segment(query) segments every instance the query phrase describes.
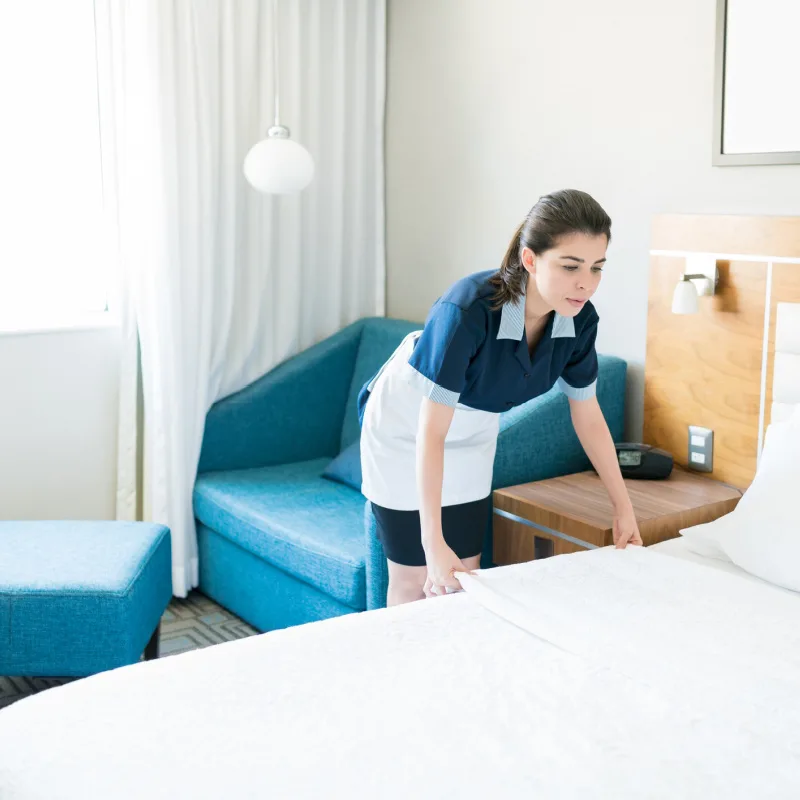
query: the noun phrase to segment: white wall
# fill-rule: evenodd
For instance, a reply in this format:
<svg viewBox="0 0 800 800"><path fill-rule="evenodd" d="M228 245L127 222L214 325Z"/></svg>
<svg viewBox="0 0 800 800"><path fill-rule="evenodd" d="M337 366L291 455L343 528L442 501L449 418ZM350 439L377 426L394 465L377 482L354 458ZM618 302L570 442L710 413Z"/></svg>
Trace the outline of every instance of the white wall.
<svg viewBox="0 0 800 800"><path fill-rule="evenodd" d="M108 328L28 334L0 334L0 519L113 519L115 510L117 410L120 338L119 328Z"/></svg>
<svg viewBox="0 0 800 800"><path fill-rule="evenodd" d="M562 187L589 191L613 217L613 236L608 262L596 303L602 318L597 349L621 356L629 362L628 437L641 437L650 221L654 213L800 214L800 166L711 167L715 0L390 0L387 131L388 309L390 316L423 319L431 303L452 281L469 272L497 267L516 226L540 195Z"/></svg>

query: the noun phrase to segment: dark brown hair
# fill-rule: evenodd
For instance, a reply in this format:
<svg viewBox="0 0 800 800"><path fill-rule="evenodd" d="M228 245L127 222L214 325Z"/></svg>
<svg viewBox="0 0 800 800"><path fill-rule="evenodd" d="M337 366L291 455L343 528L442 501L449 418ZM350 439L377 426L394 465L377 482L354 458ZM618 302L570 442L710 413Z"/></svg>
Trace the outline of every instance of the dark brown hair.
<svg viewBox="0 0 800 800"><path fill-rule="evenodd" d="M581 233L593 236L604 234L609 242L611 238L611 219L599 204L588 194L578 190L566 189L543 196L534 205L516 231L498 271L491 277L490 282L495 288L494 307L498 308L507 302L516 300L525 290L527 272L521 262L521 252L524 247L530 248L535 254L540 255L556 246L557 241L560 237L574 233Z"/></svg>

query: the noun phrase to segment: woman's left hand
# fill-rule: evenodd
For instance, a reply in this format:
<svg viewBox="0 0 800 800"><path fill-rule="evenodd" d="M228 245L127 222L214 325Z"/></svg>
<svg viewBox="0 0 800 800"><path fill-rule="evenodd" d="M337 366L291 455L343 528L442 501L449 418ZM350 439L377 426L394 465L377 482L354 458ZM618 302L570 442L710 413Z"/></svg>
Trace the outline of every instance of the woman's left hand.
<svg viewBox="0 0 800 800"><path fill-rule="evenodd" d="M643 543L634 514L630 511L614 517L613 522L613 540L617 549L624 549L629 544L642 547Z"/></svg>

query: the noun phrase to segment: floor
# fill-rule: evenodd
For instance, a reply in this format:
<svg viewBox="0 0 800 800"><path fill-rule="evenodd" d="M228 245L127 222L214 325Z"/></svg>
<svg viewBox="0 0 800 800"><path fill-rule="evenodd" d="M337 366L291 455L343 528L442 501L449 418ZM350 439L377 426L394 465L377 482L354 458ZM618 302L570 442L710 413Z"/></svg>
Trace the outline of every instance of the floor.
<svg viewBox="0 0 800 800"><path fill-rule="evenodd" d="M174 598L161 618L160 657L163 657L257 634L256 630L199 592L194 591L185 599ZM75 678L0 677L0 709L29 695L76 680Z"/></svg>

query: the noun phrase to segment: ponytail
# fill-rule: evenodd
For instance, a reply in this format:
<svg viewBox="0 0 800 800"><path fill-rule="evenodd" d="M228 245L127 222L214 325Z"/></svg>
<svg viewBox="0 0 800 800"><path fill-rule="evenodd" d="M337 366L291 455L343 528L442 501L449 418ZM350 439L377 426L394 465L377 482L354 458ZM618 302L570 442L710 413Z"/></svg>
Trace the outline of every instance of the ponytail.
<svg viewBox="0 0 800 800"><path fill-rule="evenodd" d="M526 277L526 271L522 264L521 255L523 231L528 220L527 216L520 224L513 235L499 269L490 281L496 288L494 308L498 308L506 303L515 299L524 292L523 284Z"/></svg>
<svg viewBox="0 0 800 800"><path fill-rule="evenodd" d="M500 270L504 278L504 282L508 282L507 278L517 270L521 264L520 256L522 232L526 221L525 219L518 227L508 247L500 267Z"/></svg>

